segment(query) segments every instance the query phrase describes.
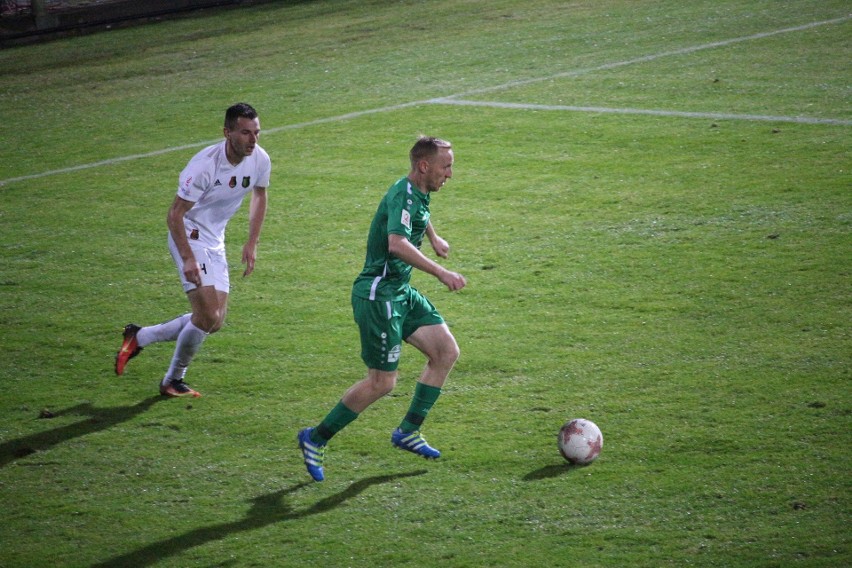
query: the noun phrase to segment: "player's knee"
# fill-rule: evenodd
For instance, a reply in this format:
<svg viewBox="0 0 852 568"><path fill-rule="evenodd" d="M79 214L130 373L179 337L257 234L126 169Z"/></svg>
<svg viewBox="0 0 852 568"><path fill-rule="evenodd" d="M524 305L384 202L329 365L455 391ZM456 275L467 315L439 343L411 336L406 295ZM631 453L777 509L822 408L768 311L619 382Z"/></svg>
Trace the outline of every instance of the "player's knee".
<svg viewBox="0 0 852 568"><path fill-rule="evenodd" d="M211 310L198 314L192 320L194 325L199 328L210 334L214 333L222 328L223 320L219 310Z"/></svg>
<svg viewBox="0 0 852 568"><path fill-rule="evenodd" d="M378 382L377 387L378 391L381 392L382 396L386 395L393 391L396 385L396 376L391 376L389 377L384 377Z"/></svg>
<svg viewBox="0 0 852 568"><path fill-rule="evenodd" d="M389 394L396 387L397 373L379 372L374 371L370 373L370 381L375 392L381 396Z"/></svg>
<svg viewBox="0 0 852 568"><path fill-rule="evenodd" d="M454 366L455 364L458 360L460 356L460 351L458 347L456 346L454 350L451 353L447 362L449 366Z"/></svg>
<svg viewBox="0 0 852 568"><path fill-rule="evenodd" d="M439 347L433 358L432 358L434 362L446 367L452 367L458 359L460 355L460 350L457 343L451 336L447 341L443 342Z"/></svg>

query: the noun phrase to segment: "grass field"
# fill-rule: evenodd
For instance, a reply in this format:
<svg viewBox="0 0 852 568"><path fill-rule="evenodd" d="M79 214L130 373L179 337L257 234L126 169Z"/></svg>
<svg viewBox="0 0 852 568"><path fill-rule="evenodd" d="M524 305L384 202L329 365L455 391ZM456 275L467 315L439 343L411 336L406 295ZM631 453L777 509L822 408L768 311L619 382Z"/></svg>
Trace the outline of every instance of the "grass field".
<svg viewBox="0 0 852 568"><path fill-rule="evenodd" d="M848 0L550 1L322 1L207 11L177 20L0 51L0 118L5 125L0 162L0 566L262 567L293 566L837 567L851 565L852 277L852 14ZM310 483L294 441L299 428L317 423L364 370L348 301L372 214L384 190L407 170L407 150L420 132L438 135L455 143L455 176L432 201L433 223L453 248L446 265L468 277L468 287L452 295L422 272L413 278L451 324L463 353L423 431L444 457L430 463L392 449L388 436L406 411L423 358L410 347L403 352L401 383L328 446L325 483ZM256 274L239 279L247 208L230 223L231 310L224 330L207 339L186 380L205 395L193 401L161 399L156 388L173 352L170 343L149 346L118 379L111 368L124 324L161 322L188 310L166 247L165 217L182 166L199 148L220 138L223 109L242 99L258 108L274 170ZM572 416L593 419L606 437L601 457L588 467L569 467L556 451L556 432Z"/></svg>

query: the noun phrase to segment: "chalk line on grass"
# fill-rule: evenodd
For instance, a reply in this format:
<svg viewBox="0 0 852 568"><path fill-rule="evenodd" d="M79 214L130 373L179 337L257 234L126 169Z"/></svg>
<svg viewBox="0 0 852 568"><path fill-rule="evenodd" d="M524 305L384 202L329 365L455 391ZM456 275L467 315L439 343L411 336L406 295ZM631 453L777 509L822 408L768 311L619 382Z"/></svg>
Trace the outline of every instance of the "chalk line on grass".
<svg viewBox="0 0 852 568"><path fill-rule="evenodd" d="M436 104L528 110L553 111L563 111L595 113L647 115L670 117L701 118L705 119L726 120L761 121L812 124L852 125L852 120L804 117L705 112L695 112L663 110L582 106L533 104L470 100L451 98L434 99L429 103Z"/></svg>
<svg viewBox="0 0 852 568"><path fill-rule="evenodd" d="M666 57L689 54L704 50L717 48L787 33L802 31L821 26L841 23L852 18L851 14L843 17L765 32L658 53L583 69L572 70L548 76L508 82L503 84L471 90L453 95L353 112L264 130L265 134L297 129L323 124L340 122L377 113L390 112L411 107L433 104L445 104L491 106L506 108L522 108L529 109L537 107L541 110L557 110L581 112L603 112L629 114L642 114L706 118L750 120L770 120L782 122L801 122L809 124L829 124L848 125L851 121L830 119L813 119L802 117L773 117L757 115L746 115L707 113L694 113L633 109L610 109L591 107L575 107L556 105L523 105L517 106L512 103L494 103L463 100L462 97L498 91L556 79L567 78L652 61ZM171 147L144 153L117 157L89 163L0 180L0 186L16 182L31 180L161 155L177 151L203 147L215 143L218 139Z"/></svg>
<svg viewBox="0 0 852 568"><path fill-rule="evenodd" d="M852 18L852 14L846 16L787 28L703 44L634 58L617 62L608 63L592 67L567 71L548 76L513 81L499 85L480 88L441 98L443 100L480 94L513 88L558 79L575 77L587 74L653 61L667 57L689 54L704 50L719 48L744 42L762 39L782 34L808 30L817 27L841 23Z"/></svg>
<svg viewBox="0 0 852 568"><path fill-rule="evenodd" d="M219 138L195 143L166 148L149 152L112 158L86 164L46 171L38 173L0 180L0 186L10 183L35 179L99 167L113 165L124 162L156 156L178 151L205 147L217 143L223 139ZM282 131L298 129L321 124L339 122L371 114L393 111L413 106L428 104L429 100L425 100L348 113L332 117L323 118L305 122L264 129L262 134L270 134Z"/></svg>

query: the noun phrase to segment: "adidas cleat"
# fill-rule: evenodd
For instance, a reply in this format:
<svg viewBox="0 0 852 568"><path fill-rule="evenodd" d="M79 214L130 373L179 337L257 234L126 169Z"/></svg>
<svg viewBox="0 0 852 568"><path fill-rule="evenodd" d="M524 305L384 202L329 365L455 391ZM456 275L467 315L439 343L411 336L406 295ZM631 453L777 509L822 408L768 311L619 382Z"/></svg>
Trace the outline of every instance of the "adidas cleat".
<svg viewBox="0 0 852 568"><path fill-rule="evenodd" d="M325 446L318 446L311 441L310 435L314 428L306 428L299 431L297 437L298 445L302 453L305 465L309 474L315 481L319 482L324 480L323 462L324 458Z"/></svg>
<svg viewBox="0 0 852 568"><path fill-rule="evenodd" d="M440 451L428 445L428 444L419 431L411 432L402 432L399 428L392 433L391 441L394 446L400 449L408 451L428 459L436 459L440 457L441 453Z"/></svg>

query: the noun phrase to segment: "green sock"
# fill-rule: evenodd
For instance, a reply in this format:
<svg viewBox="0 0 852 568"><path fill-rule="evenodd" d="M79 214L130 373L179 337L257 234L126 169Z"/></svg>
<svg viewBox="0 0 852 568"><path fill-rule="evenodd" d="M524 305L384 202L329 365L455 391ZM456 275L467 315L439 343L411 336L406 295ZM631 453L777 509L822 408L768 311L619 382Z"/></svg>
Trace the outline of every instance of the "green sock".
<svg viewBox="0 0 852 568"><path fill-rule="evenodd" d="M341 400L311 433L310 438L313 443L319 445L324 445L336 434L357 418L359 414L350 410Z"/></svg>
<svg viewBox="0 0 852 568"><path fill-rule="evenodd" d="M407 414L399 426L400 430L404 432L413 432L419 430L429 411L437 400L441 393L441 388L432 386L417 382L412 401Z"/></svg>

